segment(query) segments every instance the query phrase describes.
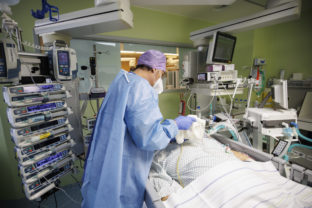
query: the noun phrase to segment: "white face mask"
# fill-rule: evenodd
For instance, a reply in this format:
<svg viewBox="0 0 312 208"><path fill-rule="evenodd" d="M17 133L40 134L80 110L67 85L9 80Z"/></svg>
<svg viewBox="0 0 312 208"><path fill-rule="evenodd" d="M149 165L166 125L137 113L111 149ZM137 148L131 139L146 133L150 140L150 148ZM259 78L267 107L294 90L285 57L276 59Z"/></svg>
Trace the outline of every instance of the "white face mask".
<svg viewBox="0 0 312 208"><path fill-rule="evenodd" d="M159 94L161 94L163 91L163 82L161 78L159 78L156 82L153 87L155 91Z"/></svg>

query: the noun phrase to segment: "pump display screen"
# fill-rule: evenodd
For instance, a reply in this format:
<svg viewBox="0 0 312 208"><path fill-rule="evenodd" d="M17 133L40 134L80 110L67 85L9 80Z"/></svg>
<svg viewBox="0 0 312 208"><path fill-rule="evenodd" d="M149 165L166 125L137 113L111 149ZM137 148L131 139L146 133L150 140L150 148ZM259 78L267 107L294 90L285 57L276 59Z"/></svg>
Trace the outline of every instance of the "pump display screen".
<svg viewBox="0 0 312 208"><path fill-rule="evenodd" d="M45 90L49 89L53 89L54 87L54 85L44 85L40 86L40 88Z"/></svg>
<svg viewBox="0 0 312 208"><path fill-rule="evenodd" d="M56 154L46 158L36 163L36 167L40 167L46 164L51 163L55 161L63 156L63 152L60 152Z"/></svg>
<svg viewBox="0 0 312 208"><path fill-rule="evenodd" d="M46 141L45 142L34 145L34 149L37 150L41 148L49 145L60 141L66 139L66 135L62 135L62 136L54 138L55 139L51 139Z"/></svg>
<svg viewBox="0 0 312 208"><path fill-rule="evenodd" d="M35 93L40 92L45 92L49 91L60 90L62 89L62 85L58 84L46 84L44 85L32 85L28 86L14 87L10 88L10 93L15 94Z"/></svg>
<svg viewBox="0 0 312 208"><path fill-rule="evenodd" d="M29 93L41 91L39 89L39 87L35 86L26 86L28 87L24 87L23 90L24 93Z"/></svg>
<svg viewBox="0 0 312 208"><path fill-rule="evenodd" d="M199 73L197 79L198 77L198 81L206 81L207 79L207 74L205 73Z"/></svg>
<svg viewBox="0 0 312 208"><path fill-rule="evenodd" d="M69 59L69 55L68 51L58 51L57 55L58 59L58 73L63 76L70 76L70 71L69 67L70 63Z"/></svg>
<svg viewBox="0 0 312 208"><path fill-rule="evenodd" d="M3 43L0 43L0 77L6 77L7 75L5 63L5 57Z"/></svg>
<svg viewBox="0 0 312 208"><path fill-rule="evenodd" d="M56 170L55 170L51 173L47 175L47 176L40 179L40 183L44 183L45 181L50 179L65 171L65 167L61 167L60 169Z"/></svg>
<svg viewBox="0 0 312 208"><path fill-rule="evenodd" d="M30 127L32 131L40 130L41 129L52 126L59 124L59 123L56 119L55 121L47 122L37 126L34 126ZM65 123L65 120L64 121Z"/></svg>
<svg viewBox="0 0 312 208"><path fill-rule="evenodd" d="M12 101L22 101L28 99L36 98L40 96L41 95L36 94L34 95L29 95L14 97L12 97Z"/></svg>
<svg viewBox="0 0 312 208"><path fill-rule="evenodd" d="M33 112L42 111L44 110L56 108L56 103L48 103L50 104L45 104L41 105L31 106L27 107L28 112Z"/></svg>
<svg viewBox="0 0 312 208"><path fill-rule="evenodd" d="M40 86L26 86L22 89L24 89L24 93L28 93L39 92L46 91L52 89L54 89L54 85L42 85Z"/></svg>
<svg viewBox="0 0 312 208"><path fill-rule="evenodd" d="M0 43L0 59L4 59L4 51L3 53L4 50L3 43Z"/></svg>
<svg viewBox="0 0 312 208"><path fill-rule="evenodd" d="M69 53L66 51L59 51L58 54L58 62L60 66L63 65L61 66L65 65L69 65Z"/></svg>

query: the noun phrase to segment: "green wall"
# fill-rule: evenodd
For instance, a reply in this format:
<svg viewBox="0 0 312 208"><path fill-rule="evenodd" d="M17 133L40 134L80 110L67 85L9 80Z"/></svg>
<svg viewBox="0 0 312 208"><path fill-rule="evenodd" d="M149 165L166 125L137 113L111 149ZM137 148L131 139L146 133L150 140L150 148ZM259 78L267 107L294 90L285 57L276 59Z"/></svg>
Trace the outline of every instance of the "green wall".
<svg viewBox="0 0 312 208"><path fill-rule="evenodd" d="M267 59L267 64L265 67L267 77L279 77L279 73L281 69L286 69L285 77L289 78L292 73L297 72L303 73L305 78L312 77L311 63L312 57L311 48L312 50L312 10L311 1L303 1L303 10L300 19L285 23L255 30L253 56L256 57L263 57Z"/></svg>
<svg viewBox="0 0 312 208"><path fill-rule="evenodd" d="M114 32L105 33L105 35L118 36L133 38L136 38L152 40L157 40L170 42L185 43L192 43L189 37L190 32L212 25L206 21L198 20L182 16L173 15L166 13L158 12L147 9L136 7L132 7L131 9L134 14L134 28L132 29Z"/></svg>
<svg viewBox="0 0 312 208"><path fill-rule="evenodd" d="M304 10L301 19L252 31L236 34L238 38L237 46L235 50L234 62L240 74L245 76L249 74L249 69L245 69L252 65L252 59L255 57L261 57L266 58L267 62L266 69L267 76L278 76L280 69L286 69L286 75L288 76L293 72L303 72L306 77L312 76L312 71L310 67L312 39L311 21L312 17L311 1L305 0L303 6ZM191 43L189 39L189 32L198 29L209 26L208 22L196 20L180 16L162 13L136 7L131 7L134 14L134 29L120 31L104 34L136 38L187 43ZM0 200L7 199L14 199L23 197L21 190L21 181L17 174L17 163L14 158L13 144L11 143L9 135L9 126L6 117L6 106L3 102L2 95L0 96L0 165L6 170L1 172L0 179L1 188L0 193ZM18 22L23 31L23 39L30 42L33 40L32 31L34 20L30 15L30 9L34 9L41 8L41 0L23 0L16 6L12 7L13 13L13 18ZM160 107L165 117L173 118L177 115L179 99L179 93L168 93L160 96ZM59 7L61 13L92 7L94 2L93 0L68 0L64 1L54 0L48 2ZM63 184L71 183L72 179L67 177Z"/></svg>
<svg viewBox="0 0 312 208"><path fill-rule="evenodd" d="M17 165L17 161L13 158L15 158L14 151L14 145L10 138L10 131L9 133L10 125L7 120L6 113L6 105L3 101L2 89L3 85L0 85L1 90L0 97L0 167L4 168L0 173L0 182L1 186L0 193L0 200L5 199L11 199L18 198L22 197L21 188L21 180L18 176Z"/></svg>
<svg viewBox="0 0 312 208"><path fill-rule="evenodd" d="M252 66L254 58L265 58L267 63L264 67L266 79L267 80L271 78L279 78L279 74L282 69L286 70L285 77L286 79L290 78L291 74L297 72L303 73L305 79L312 78L311 62L312 58L311 47L312 49L312 1L303 0L301 18L292 21L250 31L242 32L233 35L238 36L234 53L233 62L240 75L244 77L248 76L250 72L250 67ZM244 95L237 95L236 98L240 98L247 99L247 89L245 89ZM253 94L251 104L257 98L254 92Z"/></svg>

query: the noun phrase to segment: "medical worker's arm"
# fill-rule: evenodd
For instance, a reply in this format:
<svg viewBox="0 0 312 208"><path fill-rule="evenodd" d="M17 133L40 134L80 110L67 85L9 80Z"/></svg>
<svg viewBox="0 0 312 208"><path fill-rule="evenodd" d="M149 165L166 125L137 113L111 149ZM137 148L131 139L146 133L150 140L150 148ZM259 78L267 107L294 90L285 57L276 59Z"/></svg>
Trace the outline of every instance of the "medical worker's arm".
<svg viewBox="0 0 312 208"><path fill-rule="evenodd" d="M153 97L154 95L151 87L147 87L145 82L140 82L140 83L131 89L130 89L126 112L125 115L125 120L128 130L136 145L141 149L152 151L162 149L166 147L171 139L175 137L178 131L178 128L174 120L166 120L162 122L163 118L158 105L158 100Z"/></svg>

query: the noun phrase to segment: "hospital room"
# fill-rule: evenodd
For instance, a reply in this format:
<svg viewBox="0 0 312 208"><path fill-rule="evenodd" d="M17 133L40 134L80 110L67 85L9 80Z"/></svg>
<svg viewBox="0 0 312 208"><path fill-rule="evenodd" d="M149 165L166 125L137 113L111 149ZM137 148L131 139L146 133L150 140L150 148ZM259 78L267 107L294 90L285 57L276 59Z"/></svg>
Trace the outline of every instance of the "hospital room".
<svg viewBox="0 0 312 208"><path fill-rule="evenodd" d="M0 208L222 208L307 208L312 206L312 0L73 0L0 0L0 166L5 169L0 174Z"/></svg>

